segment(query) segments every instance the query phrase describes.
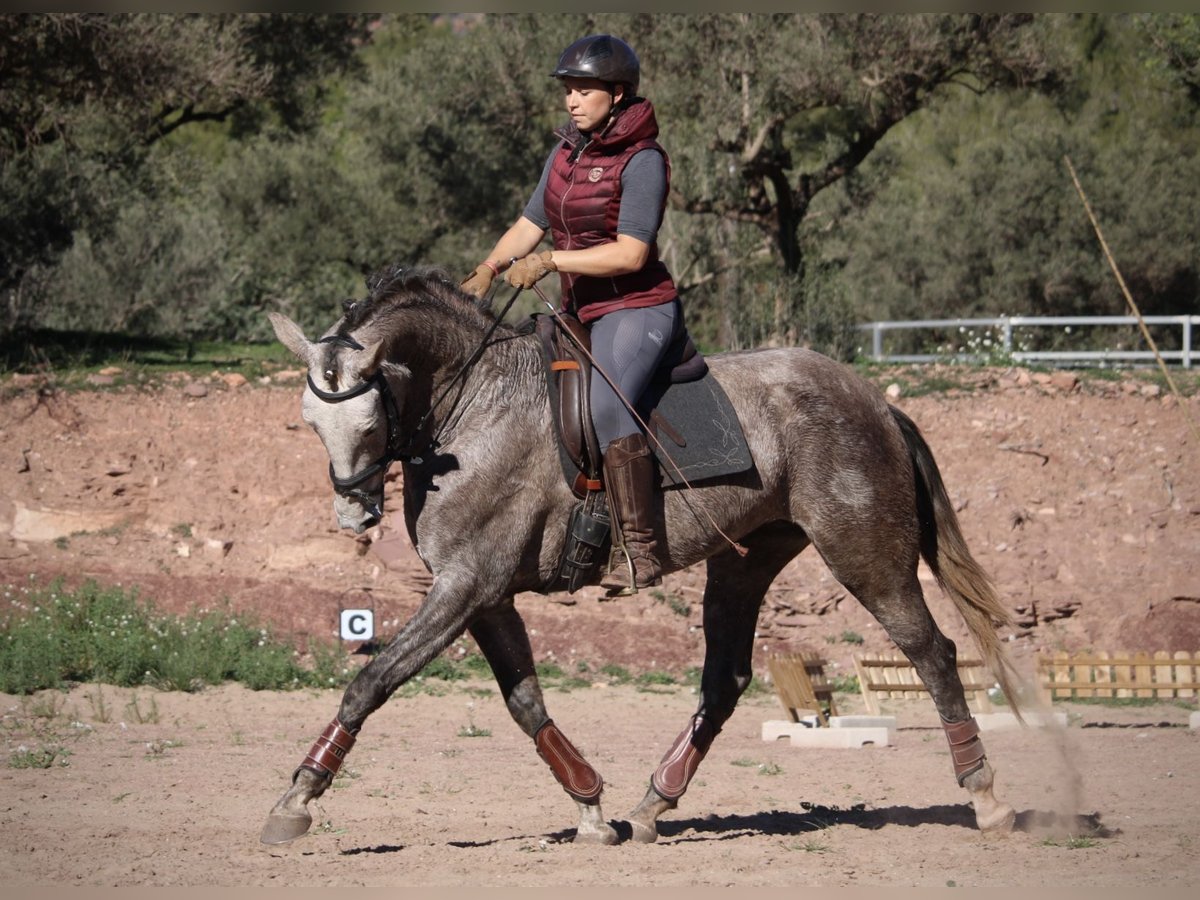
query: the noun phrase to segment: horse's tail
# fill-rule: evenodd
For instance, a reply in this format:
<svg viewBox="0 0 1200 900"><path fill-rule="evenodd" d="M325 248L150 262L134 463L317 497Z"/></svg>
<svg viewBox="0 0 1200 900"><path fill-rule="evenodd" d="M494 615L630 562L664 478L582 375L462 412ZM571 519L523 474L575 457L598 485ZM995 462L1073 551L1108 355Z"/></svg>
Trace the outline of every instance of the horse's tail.
<svg viewBox="0 0 1200 900"><path fill-rule="evenodd" d="M997 680L1017 719L1024 722L1019 705L1019 676L1003 647L996 629L1013 625L1011 616L1000 600L989 575L973 557L967 545L932 452L916 425L906 414L894 407L890 407L892 415L899 427L914 463L921 553L942 589L951 599L962 616L982 655L985 665Z"/></svg>

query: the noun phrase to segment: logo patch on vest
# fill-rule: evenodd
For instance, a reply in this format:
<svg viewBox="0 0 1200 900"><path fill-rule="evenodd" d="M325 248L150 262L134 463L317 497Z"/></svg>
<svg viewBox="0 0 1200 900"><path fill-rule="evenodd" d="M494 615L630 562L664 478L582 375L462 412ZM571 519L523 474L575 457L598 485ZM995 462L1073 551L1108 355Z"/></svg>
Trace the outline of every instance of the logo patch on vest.
<svg viewBox="0 0 1200 900"><path fill-rule="evenodd" d="M589 182L593 183L597 182L603 177L604 171L603 167L594 167L589 170L587 178Z"/></svg>

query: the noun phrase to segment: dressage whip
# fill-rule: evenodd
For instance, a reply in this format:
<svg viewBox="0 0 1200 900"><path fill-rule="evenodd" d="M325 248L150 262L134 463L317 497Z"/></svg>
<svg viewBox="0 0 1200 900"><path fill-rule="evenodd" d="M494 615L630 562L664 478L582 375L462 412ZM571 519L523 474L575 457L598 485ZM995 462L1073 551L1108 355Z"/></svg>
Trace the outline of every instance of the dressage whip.
<svg viewBox="0 0 1200 900"><path fill-rule="evenodd" d="M661 452L663 456L670 464L680 482L690 490L694 489L671 455L637 411L634 405L594 357L589 350L576 339L542 289L535 283L532 289L548 309L562 331L587 358L595 371L599 372L612 389L621 402L626 407L645 433ZM739 556L744 557L749 553L748 549L727 535L715 521L706 508L701 511L712 527L730 546Z"/></svg>

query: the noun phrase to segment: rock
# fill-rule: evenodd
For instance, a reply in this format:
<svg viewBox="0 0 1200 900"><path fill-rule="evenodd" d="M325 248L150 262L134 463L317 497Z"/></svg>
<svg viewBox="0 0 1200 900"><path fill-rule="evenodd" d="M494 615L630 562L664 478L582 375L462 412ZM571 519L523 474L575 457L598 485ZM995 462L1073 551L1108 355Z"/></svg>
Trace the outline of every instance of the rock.
<svg viewBox="0 0 1200 900"><path fill-rule="evenodd" d="M191 382L183 387L184 394L190 397L199 398L207 397L208 391L207 386L202 383L196 382Z"/></svg>
<svg viewBox="0 0 1200 900"><path fill-rule="evenodd" d="M1141 387L1139 392L1142 396L1151 398L1160 396L1162 392L1161 387L1155 384L1146 384Z"/></svg>
<svg viewBox="0 0 1200 900"><path fill-rule="evenodd" d="M105 376L114 376L122 374L124 370L122 368L115 366L109 366L99 370L99 374Z"/></svg>
<svg viewBox="0 0 1200 900"><path fill-rule="evenodd" d="M109 386L115 384L115 378L111 375L107 375L100 373L95 373L87 376L86 381L89 384L95 386Z"/></svg>
<svg viewBox="0 0 1200 900"><path fill-rule="evenodd" d="M28 508L19 502L14 501L15 511L10 536L14 541L47 542L82 532L97 532L117 526L126 519L126 513L84 513L70 510L34 509Z"/></svg>
<svg viewBox="0 0 1200 900"><path fill-rule="evenodd" d="M887 386L885 393L889 400L897 400L902 396L903 392L901 386L897 383L892 383Z"/></svg>
<svg viewBox="0 0 1200 900"><path fill-rule="evenodd" d="M1068 371L1058 370L1051 374L1051 384L1055 387L1068 393L1075 391L1079 385L1079 378L1073 373Z"/></svg>
<svg viewBox="0 0 1200 900"><path fill-rule="evenodd" d="M231 389L237 389L247 384L247 380L241 373L227 373L221 376L221 380Z"/></svg>
<svg viewBox="0 0 1200 900"><path fill-rule="evenodd" d="M303 370L294 370L286 369L275 372L273 377L277 381L285 382L295 380L302 378L305 374Z"/></svg>
<svg viewBox="0 0 1200 900"><path fill-rule="evenodd" d="M204 548L206 553L213 556L222 557L227 556L233 545L233 541L213 538L208 538L205 542Z"/></svg>
<svg viewBox="0 0 1200 900"><path fill-rule="evenodd" d="M39 383L41 377L35 374L13 373L10 379L12 386L19 388L31 387Z"/></svg>
<svg viewBox="0 0 1200 900"><path fill-rule="evenodd" d="M266 564L269 569L278 570L290 570L301 569L328 564L343 564L353 559L357 552L352 542L340 536L339 537L314 537L298 544L275 545L268 552Z"/></svg>
<svg viewBox="0 0 1200 900"><path fill-rule="evenodd" d="M191 550L190 545L184 542L178 543L175 548L175 552L181 557L185 558L189 558L191 554Z"/></svg>
<svg viewBox="0 0 1200 900"><path fill-rule="evenodd" d="M373 555L381 561L386 568L394 570L421 570L424 565L417 554L406 534L402 531L388 531L380 538L372 542L369 547Z"/></svg>

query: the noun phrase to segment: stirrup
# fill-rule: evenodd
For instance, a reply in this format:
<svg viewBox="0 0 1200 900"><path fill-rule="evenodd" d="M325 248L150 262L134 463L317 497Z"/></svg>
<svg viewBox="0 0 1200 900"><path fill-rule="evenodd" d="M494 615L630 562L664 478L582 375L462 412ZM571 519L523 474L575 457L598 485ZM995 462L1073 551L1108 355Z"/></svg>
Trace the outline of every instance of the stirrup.
<svg viewBox="0 0 1200 900"><path fill-rule="evenodd" d="M635 595L638 591L636 573L631 556L626 547L614 547L614 552L618 552L624 557L624 568L628 575L628 583L620 586L612 586L606 587L606 598L613 599ZM606 576L612 575L619 570L611 567Z"/></svg>
<svg viewBox="0 0 1200 900"><path fill-rule="evenodd" d="M601 586L606 588L606 598L618 598L637 594L641 589L654 587L662 584L662 578L661 571L645 585L638 586L637 572L632 557L626 546L613 547L613 554L620 553L624 558L623 570L628 574L628 583L617 586L605 586L603 582L605 577L612 576L621 569L611 566L611 555L610 559L610 568L601 579Z"/></svg>

